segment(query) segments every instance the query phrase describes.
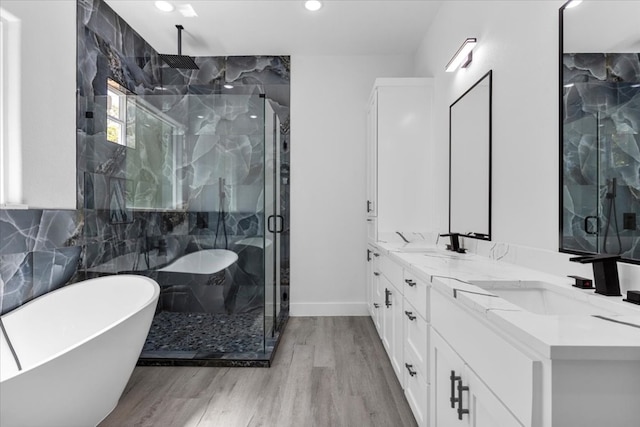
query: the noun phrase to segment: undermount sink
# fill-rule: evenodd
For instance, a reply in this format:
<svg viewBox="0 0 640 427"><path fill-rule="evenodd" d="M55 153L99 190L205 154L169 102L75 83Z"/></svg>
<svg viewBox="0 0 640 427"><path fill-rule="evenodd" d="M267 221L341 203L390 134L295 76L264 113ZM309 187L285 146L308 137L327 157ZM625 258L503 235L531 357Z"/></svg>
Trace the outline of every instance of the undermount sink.
<svg viewBox="0 0 640 427"><path fill-rule="evenodd" d="M419 246L408 244L405 246L393 249L393 252L422 254L426 256L432 256L439 257L452 258L459 257L460 254L431 246L432 247Z"/></svg>
<svg viewBox="0 0 640 427"><path fill-rule="evenodd" d="M591 294L569 287L565 289L560 286L537 281L477 281L473 284L529 312L546 315L586 315L637 314L637 310L628 309L618 302L607 300L606 297Z"/></svg>

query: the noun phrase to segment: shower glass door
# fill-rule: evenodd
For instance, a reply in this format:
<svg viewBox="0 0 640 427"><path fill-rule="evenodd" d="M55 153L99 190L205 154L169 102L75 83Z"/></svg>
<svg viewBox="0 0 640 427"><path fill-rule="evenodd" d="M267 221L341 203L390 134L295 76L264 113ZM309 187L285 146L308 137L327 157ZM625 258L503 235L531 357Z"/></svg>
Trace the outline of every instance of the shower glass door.
<svg viewBox="0 0 640 427"><path fill-rule="evenodd" d="M265 303L264 330L266 339L274 336L276 323L276 278L279 268L277 257L277 229L279 220L277 216L279 203L275 202L278 184L276 180L276 135L277 131L276 124L276 116L269 102L265 100L264 118L264 216L266 223L264 237L265 295L264 299Z"/></svg>

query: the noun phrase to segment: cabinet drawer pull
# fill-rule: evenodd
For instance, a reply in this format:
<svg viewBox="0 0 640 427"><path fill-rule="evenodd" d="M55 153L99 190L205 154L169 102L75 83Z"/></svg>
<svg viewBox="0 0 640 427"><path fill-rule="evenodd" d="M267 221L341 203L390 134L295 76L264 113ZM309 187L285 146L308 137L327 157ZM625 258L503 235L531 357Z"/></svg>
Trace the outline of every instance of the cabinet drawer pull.
<svg viewBox="0 0 640 427"><path fill-rule="evenodd" d="M375 257L379 257L381 255L379 253L375 253L375 251L373 254Z"/></svg>
<svg viewBox="0 0 640 427"><path fill-rule="evenodd" d="M391 295L391 291L386 288L385 289L385 304L387 308L391 306L392 305L390 299Z"/></svg>
<svg viewBox="0 0 640 427"><path fill-rule="evenodd" d="M414 287L416 286L416 282L410 279L405 279L405 281L410 287Z"/></svg>
<svg viewBox="0 0 640 427"><path fill-rule="evenodd" d="M381 274L378 272L374 272L374 274L373 272L374 276L378 276Z"/></svg>
<svg viewBox="0 0 640 427"><path fill-rule="evenodd" d="M367 213L372 211L371 206L372 205L371 201L367 200Z"/></svg>
<svg viewBox="0 0 640 427"><path fill-rule="evenodd" d="M452 370L450 376L450 385L451 389L450 398L451 408L455 409L455 405L458 400L459 399L455 397L455 383L460 380L461 380L461 376L456 376L454 370Z"/></svg>
<svg viewBox="0 0 640 427"><path fill-rule="evenodd" d="M376 308L376 309L380 307L378 303L373 303L374 308Z"/></svg>
<svg viewBox="0 0 640 427"><path fill-rule="evenodd" d="M370 262L371 261L371 257L372 251L368 249L367 250L367 262Z"/></svg>
<svg viewBox="0 0 640 427"><path fill-rule="evenodd" d="M412 312L408 311L405 311L405 315L412 321L416 319L416 315L415 317Z"/></svg>
<svg viewBox="0 0 640 427"><path fill-rule="evenodd" d="M408 371L410 376L412 376L412 377L417 375L417 372L411 368L413 368L413 365L406 363L405 362L405 366Z"/></svg>
<svg viewBox="0 0 640 427"><path fill-rule="evenodd" d="M469 391L469 387L467 386L463 386L462 384L462 380L460 379L458 383L457 389L458 393L457 401L458 405L457 411L458 415L458 419L461 420L463 419L463 414L469 414L469 409L463 409L463 400L462 395L463 391Z"/></svg>

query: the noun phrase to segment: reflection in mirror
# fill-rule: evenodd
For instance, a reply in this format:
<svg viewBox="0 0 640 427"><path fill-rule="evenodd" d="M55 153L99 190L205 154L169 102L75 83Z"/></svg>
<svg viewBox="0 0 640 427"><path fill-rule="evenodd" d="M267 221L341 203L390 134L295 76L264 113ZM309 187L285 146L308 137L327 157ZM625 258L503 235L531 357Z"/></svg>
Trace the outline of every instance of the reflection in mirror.
<svg viewBox="0 0 640 427"><path fill-rule="evenodd" d="M450 163L449 232L486 240L491 239L491 107L492 71L490 71L477 82L450 106Z"/></svg>
<svg viewBox="0 0 640 427"><path fill-rule="evenodd" d="M560 203L561 209L560 250L573 253L597 253L620 254L626 261L640 261L640 233L638 229L637 218L640 213L640 53L640 34L638 30L638 17L640 13L640 2L618 1L590 1L573 8L562 7L560 11L560 90L561 156Z"/></svg>

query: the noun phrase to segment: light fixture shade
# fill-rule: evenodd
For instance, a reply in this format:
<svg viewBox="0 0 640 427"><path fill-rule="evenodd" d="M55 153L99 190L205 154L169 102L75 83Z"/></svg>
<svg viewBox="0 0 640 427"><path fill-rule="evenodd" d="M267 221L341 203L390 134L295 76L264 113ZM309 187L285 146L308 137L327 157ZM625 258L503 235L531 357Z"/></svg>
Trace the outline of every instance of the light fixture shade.
<svg viewBox="0 0 640 427"><path fill-rule="evenodd" d="M445 68L445 72L450 72L455 71L458 67L465 68L471 63L472 57L472 51L477 43L477 38L467 38L462 45L454 55Z"/></svg>
<svg viewBox="0 0 640 427"><path fill-rule="evenodd" d="M322 2L318 0L307 0L305 3L305 8L308 10L312 11L316 11L322 8Z"/></svg>
<svg viewBox="0 0 640 427"><path fill-rule="evenodd" d="M567 3L566 4L565 8L569 9L578 6L581 2L582 4L582 0L572 0Z"/></svg>
<svg viewBox="0 0 640 427"><path fill-rule="evenodd" d="M174 8L173 4L172 4L167 1L156 1L155 3L155 7L160 10L164 12L170 12L174 10Z"/></svg>

